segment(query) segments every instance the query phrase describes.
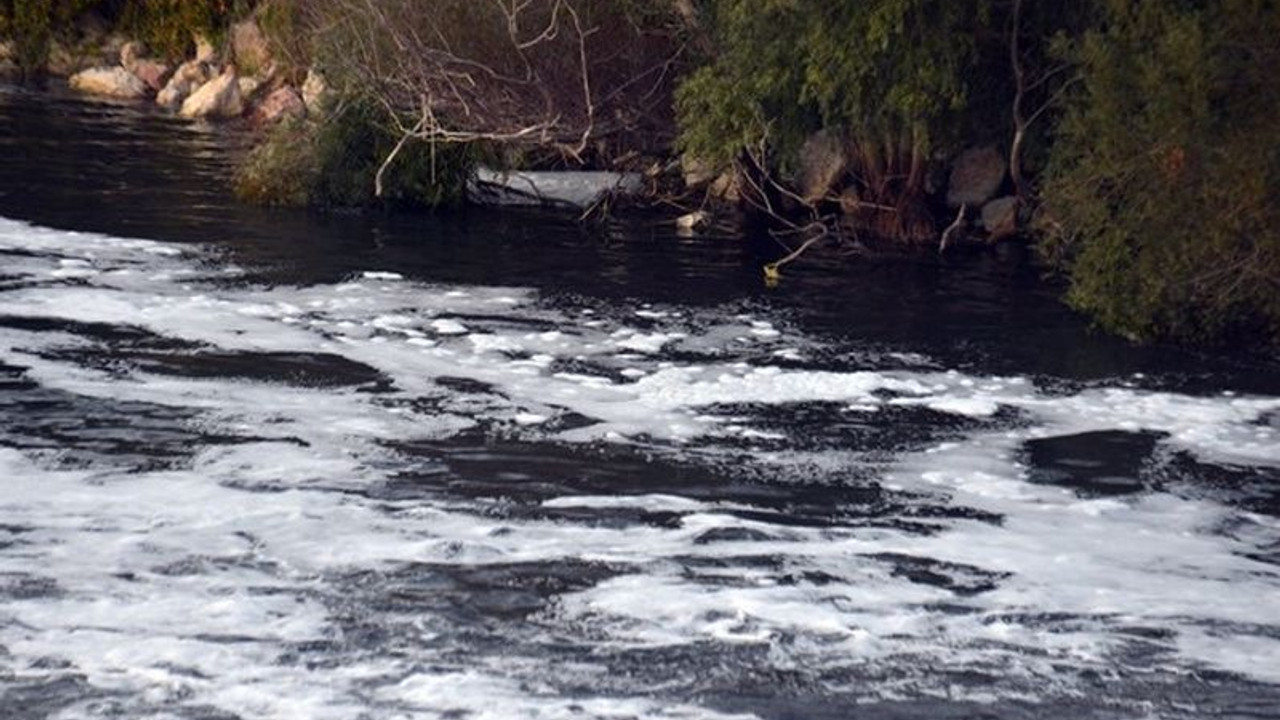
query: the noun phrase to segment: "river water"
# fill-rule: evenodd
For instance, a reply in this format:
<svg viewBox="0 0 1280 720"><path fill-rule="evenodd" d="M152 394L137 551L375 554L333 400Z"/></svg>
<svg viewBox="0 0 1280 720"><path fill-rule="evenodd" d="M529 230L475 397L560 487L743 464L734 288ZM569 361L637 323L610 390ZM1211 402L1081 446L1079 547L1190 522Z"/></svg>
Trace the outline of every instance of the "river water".
<svg viewBox="0 0 1280 720"><path fill-rule="evenodd" d="M643 216L587 229L557 217L475 211L443 217L317 215L236 207L224 183L239 142L229 130L176 121L146 109L0 85L0 717L169 719L648 718L1280 718L1280 367L1265 359L1138 349L1098 335L1060 305L1018 248L962 257L806 257L775 292L760 287L761 244L729 236L688 240Z"/></svg>

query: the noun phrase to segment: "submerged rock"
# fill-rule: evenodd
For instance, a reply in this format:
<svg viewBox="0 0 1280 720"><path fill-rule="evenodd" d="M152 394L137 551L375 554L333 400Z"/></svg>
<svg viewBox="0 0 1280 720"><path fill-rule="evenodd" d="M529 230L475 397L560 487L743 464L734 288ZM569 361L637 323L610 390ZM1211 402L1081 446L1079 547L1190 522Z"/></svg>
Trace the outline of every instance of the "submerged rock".
<svg viewBox="0 0 1280 720"><path fill-rule="evenodd" d="M82 71L70 77L69 83L72 88L87 93L103 96L130 99L139 99L148 95L148 87L142 80L122 67L97 67Z"/></svg>
<svg viewBox="0 0 1280 720"><path fill-rule="evenodd" d="M230 118L240 116L244 111L244 105L234 67L229 67L218 77L205 84L191 94L182 104L179 114L184 117L197 118Z"/></svg>

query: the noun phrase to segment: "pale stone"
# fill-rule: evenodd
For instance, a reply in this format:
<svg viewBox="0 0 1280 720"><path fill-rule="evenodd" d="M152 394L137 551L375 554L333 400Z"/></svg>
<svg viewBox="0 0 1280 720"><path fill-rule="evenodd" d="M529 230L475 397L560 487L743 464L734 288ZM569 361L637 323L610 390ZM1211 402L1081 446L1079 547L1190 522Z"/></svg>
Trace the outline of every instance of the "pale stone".
<svg viewBox="0 0 1280 720"><path fill-rule="evenodd" d="M182 104L179 114L185 117L224 118L237 117L243 113L244 107L234 69L229 67L218 77L195 90Z"/></svg>
<svg viewBox="0 0 1280 720"><path fill-rule="evenodd" d="M146 85L138 78L123 68L118 66L93 68L77 73L68 80L71 88L87 93L111 97L133 99L145 97L148 92Z"/></svg>
<svg viewBox="0 0 1280 720"><path fill-rule="evenodd" d="M963 205L979 206L994 197L1004 180L1006 169L1005 160L997 149L991 146L966 149L957 159L953 165L948 187L947 202L952 207Z"/></svg>
<svg viewBox="0 0 1280 720"><path fill-rule="evenodd" d="M262 82L256 78L252 77L240 77L238 80L240 96L245 99L252 97L258 90L261 86Z"/></svg>
<svg viewBox="0 0 1280 720"><path fill-rule="evenodd" d="M179 66L167 83L160 91L156 99L157 104L172 110L177 110L195 89L203 85L211 79L211 72L208 65L198 60L191 60Z"/></svg>

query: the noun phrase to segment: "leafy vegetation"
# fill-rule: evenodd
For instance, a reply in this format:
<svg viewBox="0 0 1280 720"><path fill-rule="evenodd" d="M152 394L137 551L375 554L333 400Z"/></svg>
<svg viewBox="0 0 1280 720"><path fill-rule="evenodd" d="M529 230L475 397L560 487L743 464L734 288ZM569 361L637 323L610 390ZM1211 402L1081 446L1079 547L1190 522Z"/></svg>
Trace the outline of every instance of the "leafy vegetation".
<svg viewBox="0 0 1280 720"><path fill-rule="evenodd" d="M848 137L858 196L872 203L897 207L903 235L924 210L921 205L931 153L952 148L969 95L966 73L977 61L977 39L992 17L986 0L958 3L945 0L868 0L852 4L813 0L714 0L709 6L716 55L713 61L693 73L680 87L676 99L681 126L681 148L723 167L746 154L761 169L778 168L785 175L794 167L803 141L819 129L834 130Z"/></svg>
<svg viewBox="0 0 1280 720"><path fill-rule="evenodd" d="M1137 338L1171 337L1194 342L1229 336L1231 332L1264 330L1280 338L1280 186L1280 79L1273 70L1280 65L1280 13L1274 4L1255 0L1227 0L1211 3L1135 3L1106 0L1104 22L1068 51L1080 69L1082 81L1060 126L1044 195L1055 230L1043 249L1070 278L1069 302L1095 316L1103 327Z"/></svg>
<svg viewBox="0 0 1280 720"><path fill-rule="evenodd" d="M382 198L374 197L374 176L397 142L382 111L365 98L346 103L321 119L282 123L253 151L236 174L236 194L246 201L267 205L333 207L364 207L383 203L399 207L436 207L460 203L472 162L470 150L456 146L414 142L406 144L387 168Z"/></svg>

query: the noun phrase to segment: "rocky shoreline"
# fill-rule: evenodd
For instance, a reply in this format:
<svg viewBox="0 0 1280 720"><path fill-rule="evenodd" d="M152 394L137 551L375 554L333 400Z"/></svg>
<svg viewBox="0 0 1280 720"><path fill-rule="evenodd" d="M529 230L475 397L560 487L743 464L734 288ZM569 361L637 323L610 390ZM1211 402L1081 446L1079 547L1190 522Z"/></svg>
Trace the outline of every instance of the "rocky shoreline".
<svg viewBox="0 0 1280 720"><path fill-rule="evenodd" d="M215 120L248 119L255 127L266 127L288 118L302 118L318 111L328 89L319 73L309 71L304 82L296 86L289 79L291 72L274 58L267 38L252 16L232 26L221 48L202 35L193 35L194 55L174 65L148 55L146 45L87 22L78 29L84 38L76 45L53 41L46 70L49 75L65 77L71 89L91 95L127 100L150 101L181 117ZM0 72L11 75L17 72L12 42L0 44Z"/></svg>
<svg viewBox="0 0 1280 720"><path fill-rule="evenodd" d="M149 55L144 43L124 36L87 17L77 29L80 43L52 42L46 69L49 75L65 77L70 88L88 95L153 103L181 117L211 121L243 121L259 132L287 120L323 119L324 102L332 94L323 76L316 68L298 69L275 57L271 42L253 14L231 25L220 45L200 33L192 33L193 52L176 64ZM946 204L956 215L951 239L992 242L1015 235L1019 226L1019 204L1014 196L1001 194L1008 184L1007 161L995 147L986 146L968 149L952 162L945 187ZM629 176L626 172L599 185L614 194L646 194L642 186L683 200L684 211L675 213L674 223L681 232L697 232L713 225L717 216L735 212L743 206L742 177L687 156L655 160L642 174L651 183L620 182ZM821 131L806 142L793 183L798 197L813 206L826 204L850 226L868 223L867 215L877 210L859 199L852 188L841 185L849 170L849 149L837 135ZM519 205L548 197L547 205L565 207L554 186L577 182L575 171L523 173L516 184L525 189ZM0 73L16 72L11 43L0 43ZM483 192L469 192L471 202L495 204L492 177ZM483 171L505 181L514 170L498 168ZM547 179L547 188L530 185L530 177ZM589 209L598 196L576 206Z"/></svg>

